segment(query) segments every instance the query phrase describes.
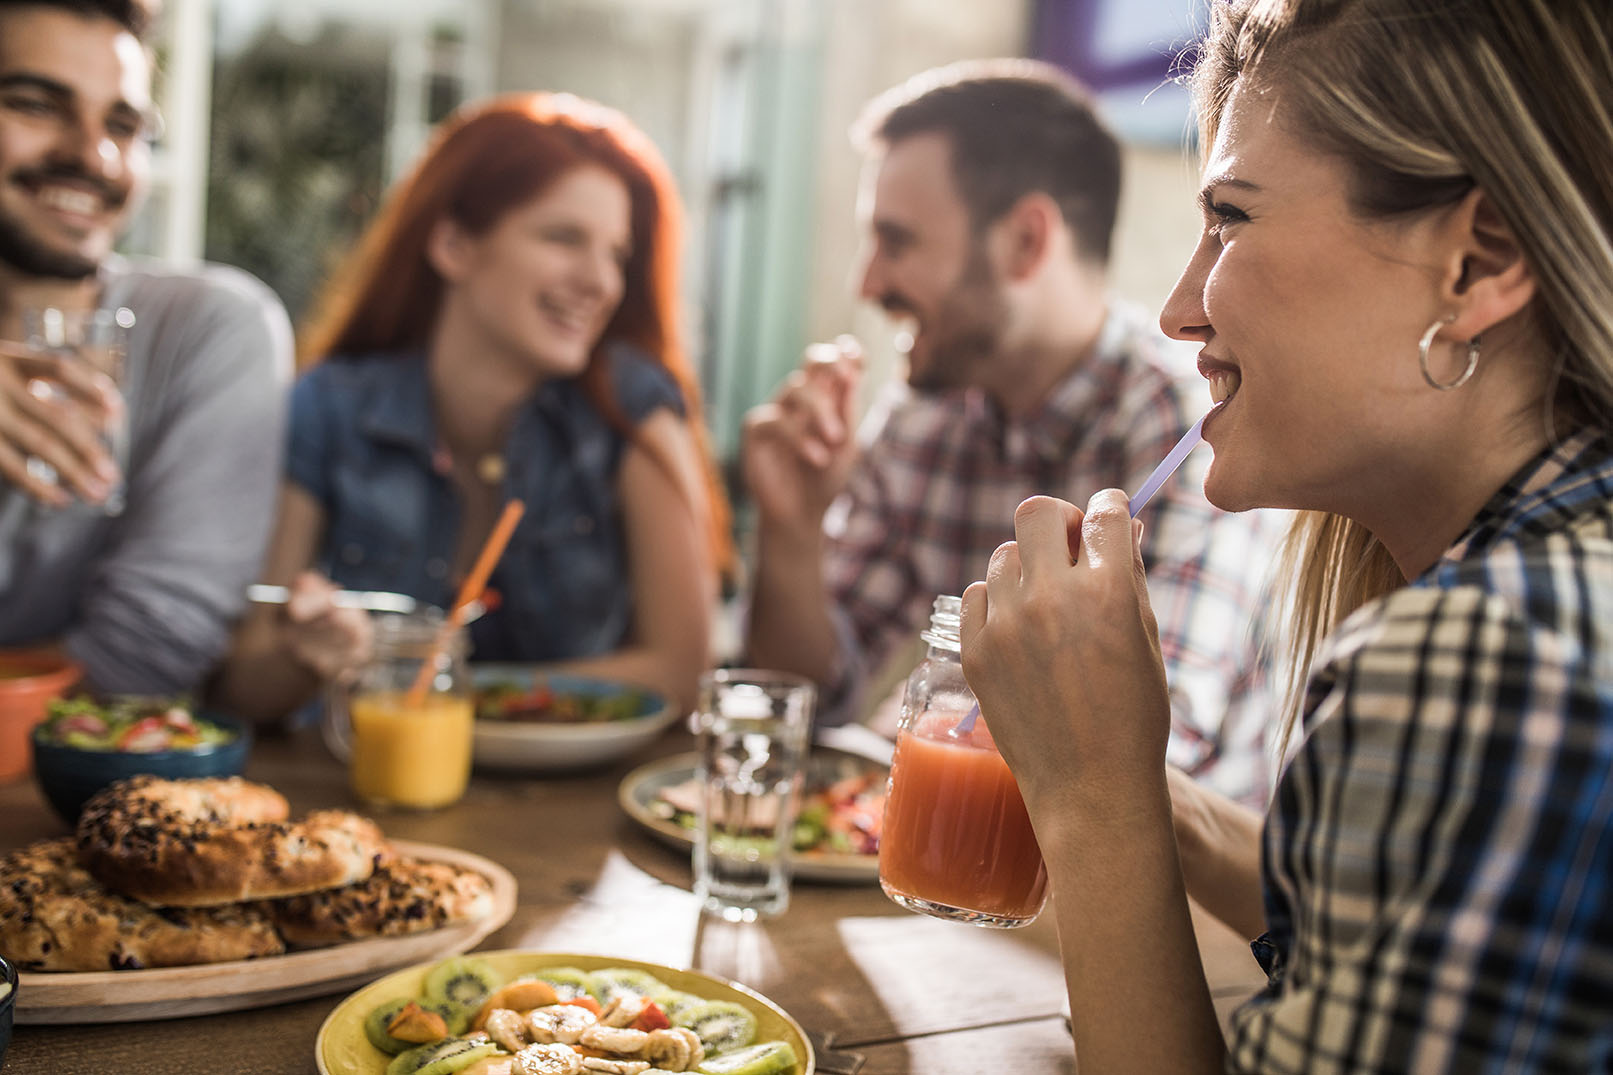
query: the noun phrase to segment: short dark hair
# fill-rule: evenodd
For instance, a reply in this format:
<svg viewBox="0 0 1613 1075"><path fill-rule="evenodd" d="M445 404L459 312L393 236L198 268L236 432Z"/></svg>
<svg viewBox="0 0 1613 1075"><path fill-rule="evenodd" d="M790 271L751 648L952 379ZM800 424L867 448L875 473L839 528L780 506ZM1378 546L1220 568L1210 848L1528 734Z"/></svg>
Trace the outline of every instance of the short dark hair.
<svg viewBox="0 0 1613 1075"><path fill-rule="evenodd" d="M925 72L873 99L852 128L852 137L863 150L878 144L889 146L914 135L938 133L950 138L953 175L977 232L997 220L1026 194L1039 191L1054 199L1073 234L1078 254L1101 265L1108 262L1120 188L1121 168L1119 143L1097 114L1091 93L1070 75L1049 64L1020 58L961 62Z"/></svg>
<svg viewBox="0 0 1613 1075"><path fill-rule="evenodd" d="M0 0L0 13L26 7L59 9L87 18L100 17L110 19L142 41L159 14L161 0Z"/></svg>

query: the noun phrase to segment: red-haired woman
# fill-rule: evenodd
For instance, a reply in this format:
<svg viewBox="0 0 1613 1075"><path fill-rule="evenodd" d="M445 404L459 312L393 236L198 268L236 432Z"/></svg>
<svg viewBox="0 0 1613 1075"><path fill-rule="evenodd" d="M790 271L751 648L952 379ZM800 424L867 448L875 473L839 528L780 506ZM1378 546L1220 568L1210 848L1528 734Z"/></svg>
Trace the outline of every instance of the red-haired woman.
<svg viewBox="0 0 1613 1075"><path fill-rule="evenodd" d="M293 586L285 608L257 607L243 624L216 688L223 704L261 719L285 714L362 659L370 641L364 615L331 605L335 588L393 590L446 608L507 499L520 497L528 508L491 580L503 601L470 628L474 658L558 663L568 672L612 677L658 688L686 705L705 666L718 572L730 555L725 505L703 437L698 392L680 349L678 326L679 205L670 175L649 140L617 112L567 95L525 94L497 98L453 116L361 240L304 344L316 361L294 388L286 477L263 579Z"/></svg>

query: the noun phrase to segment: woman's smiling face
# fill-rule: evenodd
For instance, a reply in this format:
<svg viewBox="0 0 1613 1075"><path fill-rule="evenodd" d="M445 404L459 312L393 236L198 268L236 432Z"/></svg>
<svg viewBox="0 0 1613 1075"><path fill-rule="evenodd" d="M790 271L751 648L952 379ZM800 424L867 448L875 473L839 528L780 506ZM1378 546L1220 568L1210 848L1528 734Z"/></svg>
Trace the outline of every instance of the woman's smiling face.
<svg viewBox="0 0 1613 1075"><path fill-rule="evenodd" d="M1417 340L1441 311L1442 211L1436 210L1397 222L1369 221L1351 210L1347 164L1304 143L1277 102L1282 95L1240 82L1228 100L1204 174L1204 228L1195 252L1164 308L1160 323L1169 336L1202 343L1199 367L1210 383L1212 398L1228 402L1205 425L1206 438L1216 452L1204 487L1211 502L1231 510L1265 506L1339 511L1349 515L1361 500L1396 493L1429 458L1433 393L1418 373Z"/></svg>
<svg viewBox="0 0 1613 1075"><path fill-rule="evenodd" d="M566 173L535 197L505 214L485 235L462 239L460 257L451 270L450 289L461 296L485 334L546 378L580 374L624 295L625 267L632 253L631 204L628 188L616 175L597 165L585 164Z"/></svg>

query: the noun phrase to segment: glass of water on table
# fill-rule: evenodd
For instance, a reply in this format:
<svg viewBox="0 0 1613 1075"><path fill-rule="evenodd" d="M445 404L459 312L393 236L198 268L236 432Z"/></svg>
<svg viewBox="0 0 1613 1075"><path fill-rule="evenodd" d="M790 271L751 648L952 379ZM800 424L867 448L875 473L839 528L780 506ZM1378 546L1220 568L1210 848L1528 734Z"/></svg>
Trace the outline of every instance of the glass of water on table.
<svg viewBox="0 0 1613 1075"><path fill-rule="evenodd" d="M693 856L694 888L704 911L735 922L782 914L789 901L791 838L800 797L816 694L812 682L785 673L754 669L719 669L702 676L696 719L699 742L700 805Z"/></svg>
<svg viewBox="0 0 1613 1075"><path fill-rule="evenodd" d="M59 355L88 364L111 379L120 390L125 389L124 366L129 334L135 323L134 313L126 307L74 310L55 307L30 307L23 311L24 339L32 351ZM104 434L107 450L122 471L128 461L128 430L126 415ZM124 480L120 479L101 503L101 509L108 515L122 514L126 501ZM42 480L55 483L58 479L53 467L39 459L29 459L30 471Z"/></svg>

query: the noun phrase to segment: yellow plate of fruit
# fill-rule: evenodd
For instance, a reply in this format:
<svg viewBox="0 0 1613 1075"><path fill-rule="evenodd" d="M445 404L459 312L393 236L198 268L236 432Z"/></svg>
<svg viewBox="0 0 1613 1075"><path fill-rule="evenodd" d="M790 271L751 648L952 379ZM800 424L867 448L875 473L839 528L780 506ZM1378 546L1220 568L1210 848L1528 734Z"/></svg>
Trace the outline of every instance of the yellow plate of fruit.
<svg viewBox="0 0 1613 1075"><path fill-rule="evenodd" d="M349 995L326 1018L315 1041L316 1061L320 1075L531 1075L573 1071L578 1075L660 1075L665 1072L690 1072L699 1075L813 1075L815 1056L802 1028L774 1002L740 984L694 971L611 956L505 950L477 953L419 964L393 973Z"/></svg>

